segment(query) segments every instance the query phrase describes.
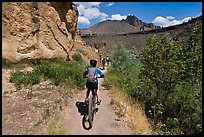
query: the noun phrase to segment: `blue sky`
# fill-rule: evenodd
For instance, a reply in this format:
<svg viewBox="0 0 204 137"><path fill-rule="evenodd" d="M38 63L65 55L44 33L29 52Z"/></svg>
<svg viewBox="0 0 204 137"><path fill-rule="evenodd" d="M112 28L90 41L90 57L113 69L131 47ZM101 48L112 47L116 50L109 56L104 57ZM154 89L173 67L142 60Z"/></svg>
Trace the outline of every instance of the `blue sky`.
<svg viewBox="0 0 204 137"><path fill-rule="evenodd" d="M88 28L94 25L95 24L108 19L115 20L120 20L124 19L129 15L134 15L138 18L144 22L148 23L152 22L156 25L165 27L182 23L182 22L187 21L192 17L197 17L201 15L202 13L202 2L74 2L79 12L79 16L78 21L77 28Z"/></svg>

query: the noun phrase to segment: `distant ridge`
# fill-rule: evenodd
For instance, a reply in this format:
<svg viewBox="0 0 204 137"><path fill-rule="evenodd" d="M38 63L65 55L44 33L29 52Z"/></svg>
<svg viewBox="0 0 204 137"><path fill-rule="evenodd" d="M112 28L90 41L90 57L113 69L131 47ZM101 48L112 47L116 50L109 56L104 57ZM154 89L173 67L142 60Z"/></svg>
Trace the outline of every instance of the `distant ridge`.
<svg viewBox="0 0 204 137"><path fill-rule="evenodd" d="M146 46L146 41L149 36L158 36L158 37L162 36L169 35L173 41L184 41L187 39L189 32L191 32L193 28L196 24L198 24L202 23L202 16L194 18L193 18L188 21L181 24L176 25L162 28L151 29L149 30L140 31L129 33L124 34L106 35L85 35L80 37L86 42L86 45L90 45L88 46L94 47L101 50L101 51L105 51L109 50L115 46L118 42L122 42L129 50L133 50L138 52L143 48Z"/></svg>
<svg viewBox="0 0 204 137"><path fill-rule="evenodd" d="M96 24L89 28L85 29L80 29L79 32L81 36L90 35L111 35L120 34L133 33L145 30L149 30L157 28L161 28L160 27L156 26L152 23L146 23L140 20L135 16L133 15L128 15L126 19L120 20L108 20L100 22Z"/></svg>

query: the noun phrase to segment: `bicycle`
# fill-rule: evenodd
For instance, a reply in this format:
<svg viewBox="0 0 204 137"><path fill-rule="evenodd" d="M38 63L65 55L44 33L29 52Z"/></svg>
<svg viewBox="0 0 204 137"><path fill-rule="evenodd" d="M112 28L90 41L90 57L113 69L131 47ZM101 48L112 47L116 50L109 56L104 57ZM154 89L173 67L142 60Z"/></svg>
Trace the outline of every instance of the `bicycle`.
<svg viewBox="0 0 204 137"><path fill-rule="evenodd" d="M83 120L83 127L86 129L89 129L93 127L94 114L98 111L98 108L96 108L97 101L96 100L96 89L92 89L90 90L91 92L89 95L88 101L86 102L85 100L85 104L89 107L87 107L88 111L87 115L84 115ZM86 127L85 125L85 121L88 121L89 125L89 128ZM96 78L100 78L102 77L98 77Z"/></svg>
<svg viewBox="0 0 204 137"><path fill-rule="evenodd" d="M88 106L88 120L91 127L93 126L94 115L96 112L96 89L91 89L92 93L89 95L88 102L86 102Z"/></svg>

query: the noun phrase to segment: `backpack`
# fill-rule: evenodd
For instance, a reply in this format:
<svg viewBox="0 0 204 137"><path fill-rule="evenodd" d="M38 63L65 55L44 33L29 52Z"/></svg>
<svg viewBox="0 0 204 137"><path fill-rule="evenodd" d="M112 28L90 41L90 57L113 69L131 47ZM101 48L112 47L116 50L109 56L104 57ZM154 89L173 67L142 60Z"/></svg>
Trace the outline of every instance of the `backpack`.
<svg viewBox="0 0 204 137"><path fill-rule="evenodd" d="M94 82L95 79L94 78L96 72L96 68L95 67L91 67L89 68L88 69L88 76L87 81L90 82Z"/></svg>

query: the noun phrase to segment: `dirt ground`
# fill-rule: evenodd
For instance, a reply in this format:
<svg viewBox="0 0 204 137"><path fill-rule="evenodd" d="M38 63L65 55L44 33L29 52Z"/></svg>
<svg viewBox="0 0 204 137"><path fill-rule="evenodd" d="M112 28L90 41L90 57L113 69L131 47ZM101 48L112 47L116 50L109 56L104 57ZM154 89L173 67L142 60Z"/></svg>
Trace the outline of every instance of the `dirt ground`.
<svg viewBox="0 0 204 137"><path fill-rule="evenodd" d="M103 101L101 103L98 107L97 105L98 111L95 116L94 119L93 127L92 128L88 130L83 128L82 123L83 114L82 116L81 113L81 109L86 108L83 104L86 93L86 91L83 91L74 97L71 102L73 102L69 107L69 113L67 113L67 115L66 128L69 129L68 134L73 135L128 135L133 134L132 130L128 127L127 122L122 118L118 118L118 117L115 112L116 112L116 109L110 104L111 100L111 96L108 90L105 89L101 84L103 80L104 79L99 79L99 95L101 100ZM77 105L78 103L81 103L77 106ZM86 126L89 127L89 125ZM80 107L78 106L81 105Z"/></svg>
<svg viewBox="0 0 204 137"><path fill-rule="evenodd" d="M94 119L93 127L88 130L83 128L82 121L83 115L80 113L83 108L83 104L86 92L86 90L80 91L71 91L72 94L68 94L66 98L61 99L62 91L65 90L71 90L64 87L55 86L49 81L44 81L39 84L26 89L17 90L13 84L9 82L9 76L12 69L2 69L2 135L23 135L27 134L32 135L46 135L50 134L77 135L131 135L136 133L129 127L128 122L130 120L124 117L120 117L117 115L118 111L118 107L111 104L112 96L109 90L106 90L101 84L103 81L103 79L99 79L99 95L102 102L98 107L98 111L95 116Z"/></svg>

